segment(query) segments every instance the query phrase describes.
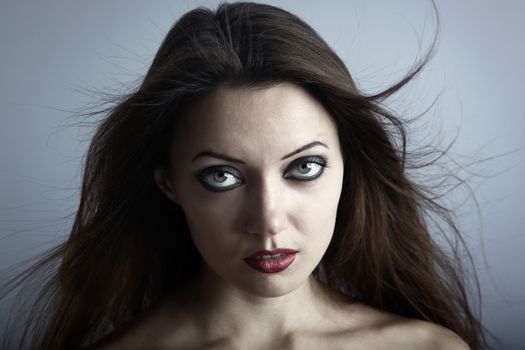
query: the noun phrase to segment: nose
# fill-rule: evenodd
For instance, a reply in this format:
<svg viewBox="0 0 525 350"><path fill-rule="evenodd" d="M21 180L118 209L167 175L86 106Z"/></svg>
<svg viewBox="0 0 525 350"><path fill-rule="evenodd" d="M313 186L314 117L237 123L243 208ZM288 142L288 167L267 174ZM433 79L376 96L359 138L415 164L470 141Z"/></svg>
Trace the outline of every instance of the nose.
<svg viewBox="0 0 525 350"><path fill-rule="evenodd" d="M249 189L247 204L245 211L245 219L246 231L249 233L263 235L275 235L287 228L288 224L288 214L286 205L285 192L281 185L279 179L270 180L266 179L252 185Z"/></svg>

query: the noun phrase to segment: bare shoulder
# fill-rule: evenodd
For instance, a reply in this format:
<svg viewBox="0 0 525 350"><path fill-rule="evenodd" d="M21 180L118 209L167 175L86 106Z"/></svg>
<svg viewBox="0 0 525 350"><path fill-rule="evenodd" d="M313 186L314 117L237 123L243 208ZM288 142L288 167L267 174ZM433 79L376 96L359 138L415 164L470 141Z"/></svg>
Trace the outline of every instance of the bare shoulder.
<svg viewBox="0 0 525 350"><path fill-rule="evenodd" d="M431 350L470 350L469 346L459 336L449 329L431 322L407 318L397 315L392 314L366 306L361 307L369 314L373 321L374 317L376 328L372 327L377 339L389 349L408 349Z"/></svg>
<svg viewBox="0 0 525 350"><path fill-rule="evenodd" d="M356 337L364 349L400 349L407 350L411 349L426 350L470 350L469 346L457 335L449 329L433 323L425 321L407 318L393 314L362 304L358 304L353 308L355 313L361 322L362 326L357 333L355 327L345 333L349 340L356 341Z"/></svg>
<svg viewBox="0 0 525 350"><path fill-rule="evenodd" d="M130 349L138 349L144 346L143 338L148 334L146 327L143 326L148 323L146 318L141 317L141 318L128 323L108 334L87 348L86 350L107 350Z"/></svg>
<svg viewBox="0 0 525 350"><path fill-rule="evenodd" d="M416 349L429 350L470 350L470 347L465 342L465 341L452 331L439 325L429 322L418 320L407 320L399 325L397 329L394 328L400 335L404 337L405 341Z"/></svg>
<svg viewBox="0 0 525 350"><path fill-rule="evenodd" d="M169 348L174 350L178 347L174 347L172 342L174 337L183 340L187 334L184 323L168 315L164 310L165 303L160 303L135 319L120 327L116 330L98 341L85 350L107 350L130 349L138 349L153 348L160 349ZM174 328L171 326L175 324L179 326Z"/></svg>

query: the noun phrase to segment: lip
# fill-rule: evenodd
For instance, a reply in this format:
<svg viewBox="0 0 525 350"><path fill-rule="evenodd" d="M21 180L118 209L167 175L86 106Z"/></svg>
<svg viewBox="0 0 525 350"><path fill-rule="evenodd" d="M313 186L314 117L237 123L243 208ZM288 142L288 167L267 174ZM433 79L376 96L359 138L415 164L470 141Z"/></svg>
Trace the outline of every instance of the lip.
<svg viewBox="0 0 525 350"><path fill-rule="evenodd" d="M254 253L250 256L243 260L251 267L260 272L265 273L277 273L282 271L289 267L293 262L298 251L291 249L280 248L270 251L264 250ZM276 258L266 259L256 258L263 255L274 255L276 254L284 254L281 256Z"/></svg>
<svg viewBox="0 0 525 350"><path fill-rule="evenodd" d="M282 254L280 253L287 254L293 254L298 252L298 251L293 249L287 248L277 248L275 249L270 251L266 250L261 250L256 252L245 258L246 259L253 258L257 258L258 256L269 255Z"/></svg>

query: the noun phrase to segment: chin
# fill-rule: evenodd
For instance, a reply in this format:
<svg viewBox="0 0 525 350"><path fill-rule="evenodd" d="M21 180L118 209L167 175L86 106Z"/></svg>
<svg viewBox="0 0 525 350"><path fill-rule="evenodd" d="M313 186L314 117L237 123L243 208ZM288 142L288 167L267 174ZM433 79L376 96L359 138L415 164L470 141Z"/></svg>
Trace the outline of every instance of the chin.
<svg viewBox="0 0 525 350"><path fill-rule="evenodd" d="M298 286L282 286L272 285L268 284L259 288L254 288L254 285L247 288L243 288L244 291L261 298L274 298L283 296L288 294L298 288Z"/></svg>
<svg viewBox="0 0 525 350"><path fill-rule="evenodd" d="M296 275L288 275L266 274L258 273L260 276L255 277L251 276L245 280L235 282L236 287L255 296L263 298L274 298L286 295L301 287L308 279L309 275L307 275L300 277Z"/></svg>

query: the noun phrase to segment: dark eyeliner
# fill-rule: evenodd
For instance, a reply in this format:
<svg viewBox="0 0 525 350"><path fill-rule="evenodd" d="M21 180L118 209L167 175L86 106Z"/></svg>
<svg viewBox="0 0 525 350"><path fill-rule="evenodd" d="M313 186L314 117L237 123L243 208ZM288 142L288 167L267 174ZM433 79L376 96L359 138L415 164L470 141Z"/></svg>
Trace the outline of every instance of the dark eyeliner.
<svg viewBox="0 0 525 350"><path fill-rule="evenodd" d="M229 190L238 187L240 184L245 183L244 179L241 174L238 170L232 167L223 165L218 165L216 166L208 167L201 171L196 175L197 180L207 189L214 192L221 192ZM228 173L232 175L240 181L240 183L226 187L218 187L211 185L207 182L205 180L206 177L217 172L224 172Z"/></svg>
<svg viewBox="0 0 525 350"><path fill-rule="evenodd" d="M328 167L328 163L325 157L319 156L308 156L300 158L293 161L286 169L284 177L288 179L299 181L310 181L314 180L318 178L324 174L324 170ZM313 176L300 178L296 177L287 176L288 172L289 173L301 163L315 163L321 166L322 168L319 173Z"/></svg>

